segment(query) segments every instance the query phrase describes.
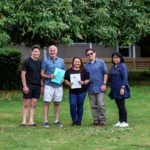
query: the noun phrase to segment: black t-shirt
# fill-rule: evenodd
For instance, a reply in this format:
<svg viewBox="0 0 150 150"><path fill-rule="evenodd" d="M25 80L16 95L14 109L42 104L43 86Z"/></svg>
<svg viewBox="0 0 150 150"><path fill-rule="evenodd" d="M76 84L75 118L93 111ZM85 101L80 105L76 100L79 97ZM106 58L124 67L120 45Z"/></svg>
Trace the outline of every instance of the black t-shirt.
<svg viewBox="0 0 150 150"><path fill-rule="evenodd" d="M81 80L83 81L89 79L89 74L84 68L81 73L79 70L75 70L71 68L69 69L66 71L64 79L69 81L70 83L70 74L79 74L77 73L81 74ZM87 85L82 85L82 87L81 88L73 89L70 88L69 91L70 93L75 94L79 94L85 92L86 92L87 88Z"/></svg>
<svg viewBox="0 0 150 150"><path fill-rule="evenodd" d="M26 82L28 86L41 86L40 82L41 76L40 77L41 67L41 63L38 59L37 61L33 60L31 57L25 60L24 61L22 67L22 71L26 71Z"/></svg>

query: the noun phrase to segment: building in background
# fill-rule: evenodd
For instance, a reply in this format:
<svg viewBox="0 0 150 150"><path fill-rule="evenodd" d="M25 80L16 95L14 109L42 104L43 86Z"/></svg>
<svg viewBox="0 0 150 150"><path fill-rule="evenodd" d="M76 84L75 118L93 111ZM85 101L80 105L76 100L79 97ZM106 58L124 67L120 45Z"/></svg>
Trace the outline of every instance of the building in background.
<svg viewBox="0 0 150 150"><path fill-rule="evenodd" d="M59 45L57 45L59 53L59 57L64 58L73 58L74 56L78 56L82 58L86 58L85 54L85 50L88 48L92 48L96 51L98 59L99 58L110 58L112 53L116 51L116 48L109 48L104 46L106 45L100 44L82 43L74 43L74 44L70 46L61 44ZM23 45L9 45L9 47L16 48L21 50L23 55L22 54L22 58L23 60L29 57L30 57L31 52L30 48L29 48L22 44ZM118 49L121 54L125 57L129 58L133 58L134 54L133 53L133 46L126 46ZM44 47L40 57L41 60L45 58L43 57L46 57L46 48ZM140 57L140 49L137 45L136 47L135 45L136 55L135 57Z"/></svg>

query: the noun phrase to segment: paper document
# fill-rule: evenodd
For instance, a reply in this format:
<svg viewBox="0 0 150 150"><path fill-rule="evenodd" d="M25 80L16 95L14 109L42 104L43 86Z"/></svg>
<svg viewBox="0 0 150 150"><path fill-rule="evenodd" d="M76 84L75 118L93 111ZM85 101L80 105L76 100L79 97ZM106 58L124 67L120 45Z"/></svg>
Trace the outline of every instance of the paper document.
<svg viewBox="0 0 150 150"><path fill-rule="evenodd" d="M55 78L54 78L50 81L57 83L57 84L61 84L64 77L65 72L66 71L59 68L55 68L54 75L57 77Z"/></svg>
<svg viewBox="0 0 150 150"><path fill-rule="evenodd" d="M81 88L81 85L78 81L82 80L81 79L81 74L70 74L70 80L73 84L72 83L71 89Z"/></svg>

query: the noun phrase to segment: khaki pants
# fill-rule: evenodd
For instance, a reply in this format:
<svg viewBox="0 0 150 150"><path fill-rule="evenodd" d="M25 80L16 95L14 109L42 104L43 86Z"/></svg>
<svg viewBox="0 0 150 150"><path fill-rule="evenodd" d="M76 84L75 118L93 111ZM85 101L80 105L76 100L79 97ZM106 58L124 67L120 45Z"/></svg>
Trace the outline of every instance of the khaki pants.
<svg viewBox="0 0 150 150"><path fill-rule="evenodd" d="M106 120L106 116L105 103L106 105L105 98L105 93L92 94L88 93L88 94L90 101L91 107L93 118L93 123L99 123L97 124L107 123L105 122Z"/></svg>

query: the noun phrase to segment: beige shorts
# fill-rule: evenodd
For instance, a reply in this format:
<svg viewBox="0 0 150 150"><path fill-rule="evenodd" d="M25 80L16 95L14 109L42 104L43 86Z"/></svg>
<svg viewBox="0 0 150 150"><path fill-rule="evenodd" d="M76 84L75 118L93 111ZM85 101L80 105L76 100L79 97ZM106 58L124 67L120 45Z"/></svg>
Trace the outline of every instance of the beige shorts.
<svg viewBox="0 0 150 150"><path fill-rule="evenodd" d="M63 87L57 87L47 86L48 85L44 86L44 101L47 102L51 102L53 100L55 102L61 102L62 101L63 91Z"/></svg>

